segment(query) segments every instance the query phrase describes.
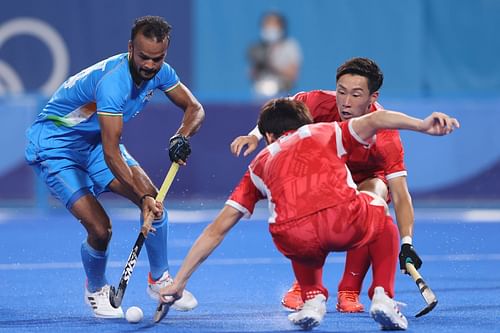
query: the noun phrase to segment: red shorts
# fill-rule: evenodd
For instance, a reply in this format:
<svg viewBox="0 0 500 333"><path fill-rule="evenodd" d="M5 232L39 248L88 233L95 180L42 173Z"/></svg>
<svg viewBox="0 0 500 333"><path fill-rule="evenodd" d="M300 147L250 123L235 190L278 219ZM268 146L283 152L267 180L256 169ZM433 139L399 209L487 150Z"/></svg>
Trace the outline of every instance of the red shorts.
<svg viewBox="0 0 500 333"><path fill-rule="evenodd" d="M367 194L361 192L355 199L349 202L319 211L311 215L285 223L270 224L269 229L275 244L279 251L288 258L308 265L317 267L322 266L329 252L346 250L366 245L377 238L386 223L386 214L385 207L369 204L375 199Z"/></svg>

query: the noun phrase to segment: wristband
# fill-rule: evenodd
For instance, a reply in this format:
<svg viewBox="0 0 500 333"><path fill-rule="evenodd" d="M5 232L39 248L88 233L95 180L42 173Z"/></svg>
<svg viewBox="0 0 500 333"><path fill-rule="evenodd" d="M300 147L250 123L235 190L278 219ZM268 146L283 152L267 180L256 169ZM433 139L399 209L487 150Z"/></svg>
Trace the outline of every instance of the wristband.
<svg viewBox="0 0 500 333"><path fill-rule="evenodd" d="M156 198L152 195L150 194L144 194L140 199L140 204L142 207L143 203L143 202L146 197L150 197L154 199Z"/></svg>
<svg viewBox="0 0 500 333"><path fill-rule="evenodd" d="M256 137L258 140L259 141L263 138L262 134L260 132L257 126L247 135L252 135Z"/></svg>
<svg viewBox="0 0 500 333"><path fill-rule="evenodd" d="M412 237L410 236L405 236L401 239L401 243L404 244L408 244L412 245Z"/></svg>

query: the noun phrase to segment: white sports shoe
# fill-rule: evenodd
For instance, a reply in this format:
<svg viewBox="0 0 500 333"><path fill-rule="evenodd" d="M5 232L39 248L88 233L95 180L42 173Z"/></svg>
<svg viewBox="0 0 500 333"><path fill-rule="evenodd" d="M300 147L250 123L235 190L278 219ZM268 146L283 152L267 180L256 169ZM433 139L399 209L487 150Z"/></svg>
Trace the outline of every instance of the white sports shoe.
<svg viewBox="0 0 500 333"><path fill-rule="evenodd" d="M109 300L110 290L110 285L105 285L99 290L93 293L89 292L87 288L85 288L85 302L92 308L95 317L102 318L123 318L124 316L123 312L121 307L115 308L111 305Z"/></svg>
<svg viewBox="0 0 500 333"><path fill-rule="evenodd" d="M151 278L151 273L149 273L148 278L148 283L147 292L152 299L159 301L160 299L160 289L169 285L173 284L173 280L168 271L166 271L159 280L155 281ZM173 303L171 307L179 311L189 311L194 309L198 305L198 301L196 299L193 294L184 289L182 297Z"/></svg>
<svg viewBox="0 0 500 333"><path fill-rule="evenodd" d="M326 312L326 297L322 294L318 294L313 298L304 302L304 304L301 310L288 315L288 319L295 325L299 326L305 330L309 330L319 325L321 322Z"/></svg>
<svg viewBox="0 0 500 333"><path fill-rule="evenodd" d="M382 330L406 330L408 327L408 322L405 316L400 312L398 303L386 295L383 287L379 286L375 288L373 297L370 309L370 314L373 319L380 324Z"/></svg>

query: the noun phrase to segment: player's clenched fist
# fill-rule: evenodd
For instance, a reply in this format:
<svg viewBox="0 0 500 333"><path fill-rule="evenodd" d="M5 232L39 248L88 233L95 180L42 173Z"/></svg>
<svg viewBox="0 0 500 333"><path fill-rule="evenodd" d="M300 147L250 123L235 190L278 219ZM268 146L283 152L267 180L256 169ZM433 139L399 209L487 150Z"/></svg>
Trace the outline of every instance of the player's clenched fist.
<svg viewBox="0 0 500 333"><path fill-rule="evenodd" d="M170 139L169 150L169 156L171 161L181 164L185 164L186 161L191 152L190 145L188 139L184 136L180 134L176 134Z"/></svg>
<svg viewBox="0 0 500 333"><path fill-rule="evenodd" d="M406 270L406 263L408 262L412 263L417 270L421 267L422 263L422 261L411 244L409 244L405 243L401 245L401 250L399 254L400 268L402 272L407 273Z"/></svg>

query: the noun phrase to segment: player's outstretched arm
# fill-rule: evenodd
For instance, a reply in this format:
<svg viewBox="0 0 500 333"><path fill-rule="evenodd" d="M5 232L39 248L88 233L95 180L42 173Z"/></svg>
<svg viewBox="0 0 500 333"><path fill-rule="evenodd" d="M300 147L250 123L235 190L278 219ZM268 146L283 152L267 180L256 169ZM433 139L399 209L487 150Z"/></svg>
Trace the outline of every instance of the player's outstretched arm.
<svg viewBox="0 0 500 333"><path fill-rule="evenodd" d="M172 298L179 299L190 277L198 267L212 252L222 241L231 228L242 218L243 213L230 206L225 205L213 222L208 225L192 246L176 276L172 285L161 289L162 300L167 303L172 302Z"/></svg>
<svg viewBox="0 0 500 333"><path fill-rule="evenodd" d="M351 120L351 124L353 129L363 140L367 140L373 137L379 129L395 129L410 130L436 136L441 136L449 134L456 128L460 127L458 120L443 113L439 112L434 112L424 119L413 118L401 112L389 111L384 110L370 113L366 115Z"/></svg>

